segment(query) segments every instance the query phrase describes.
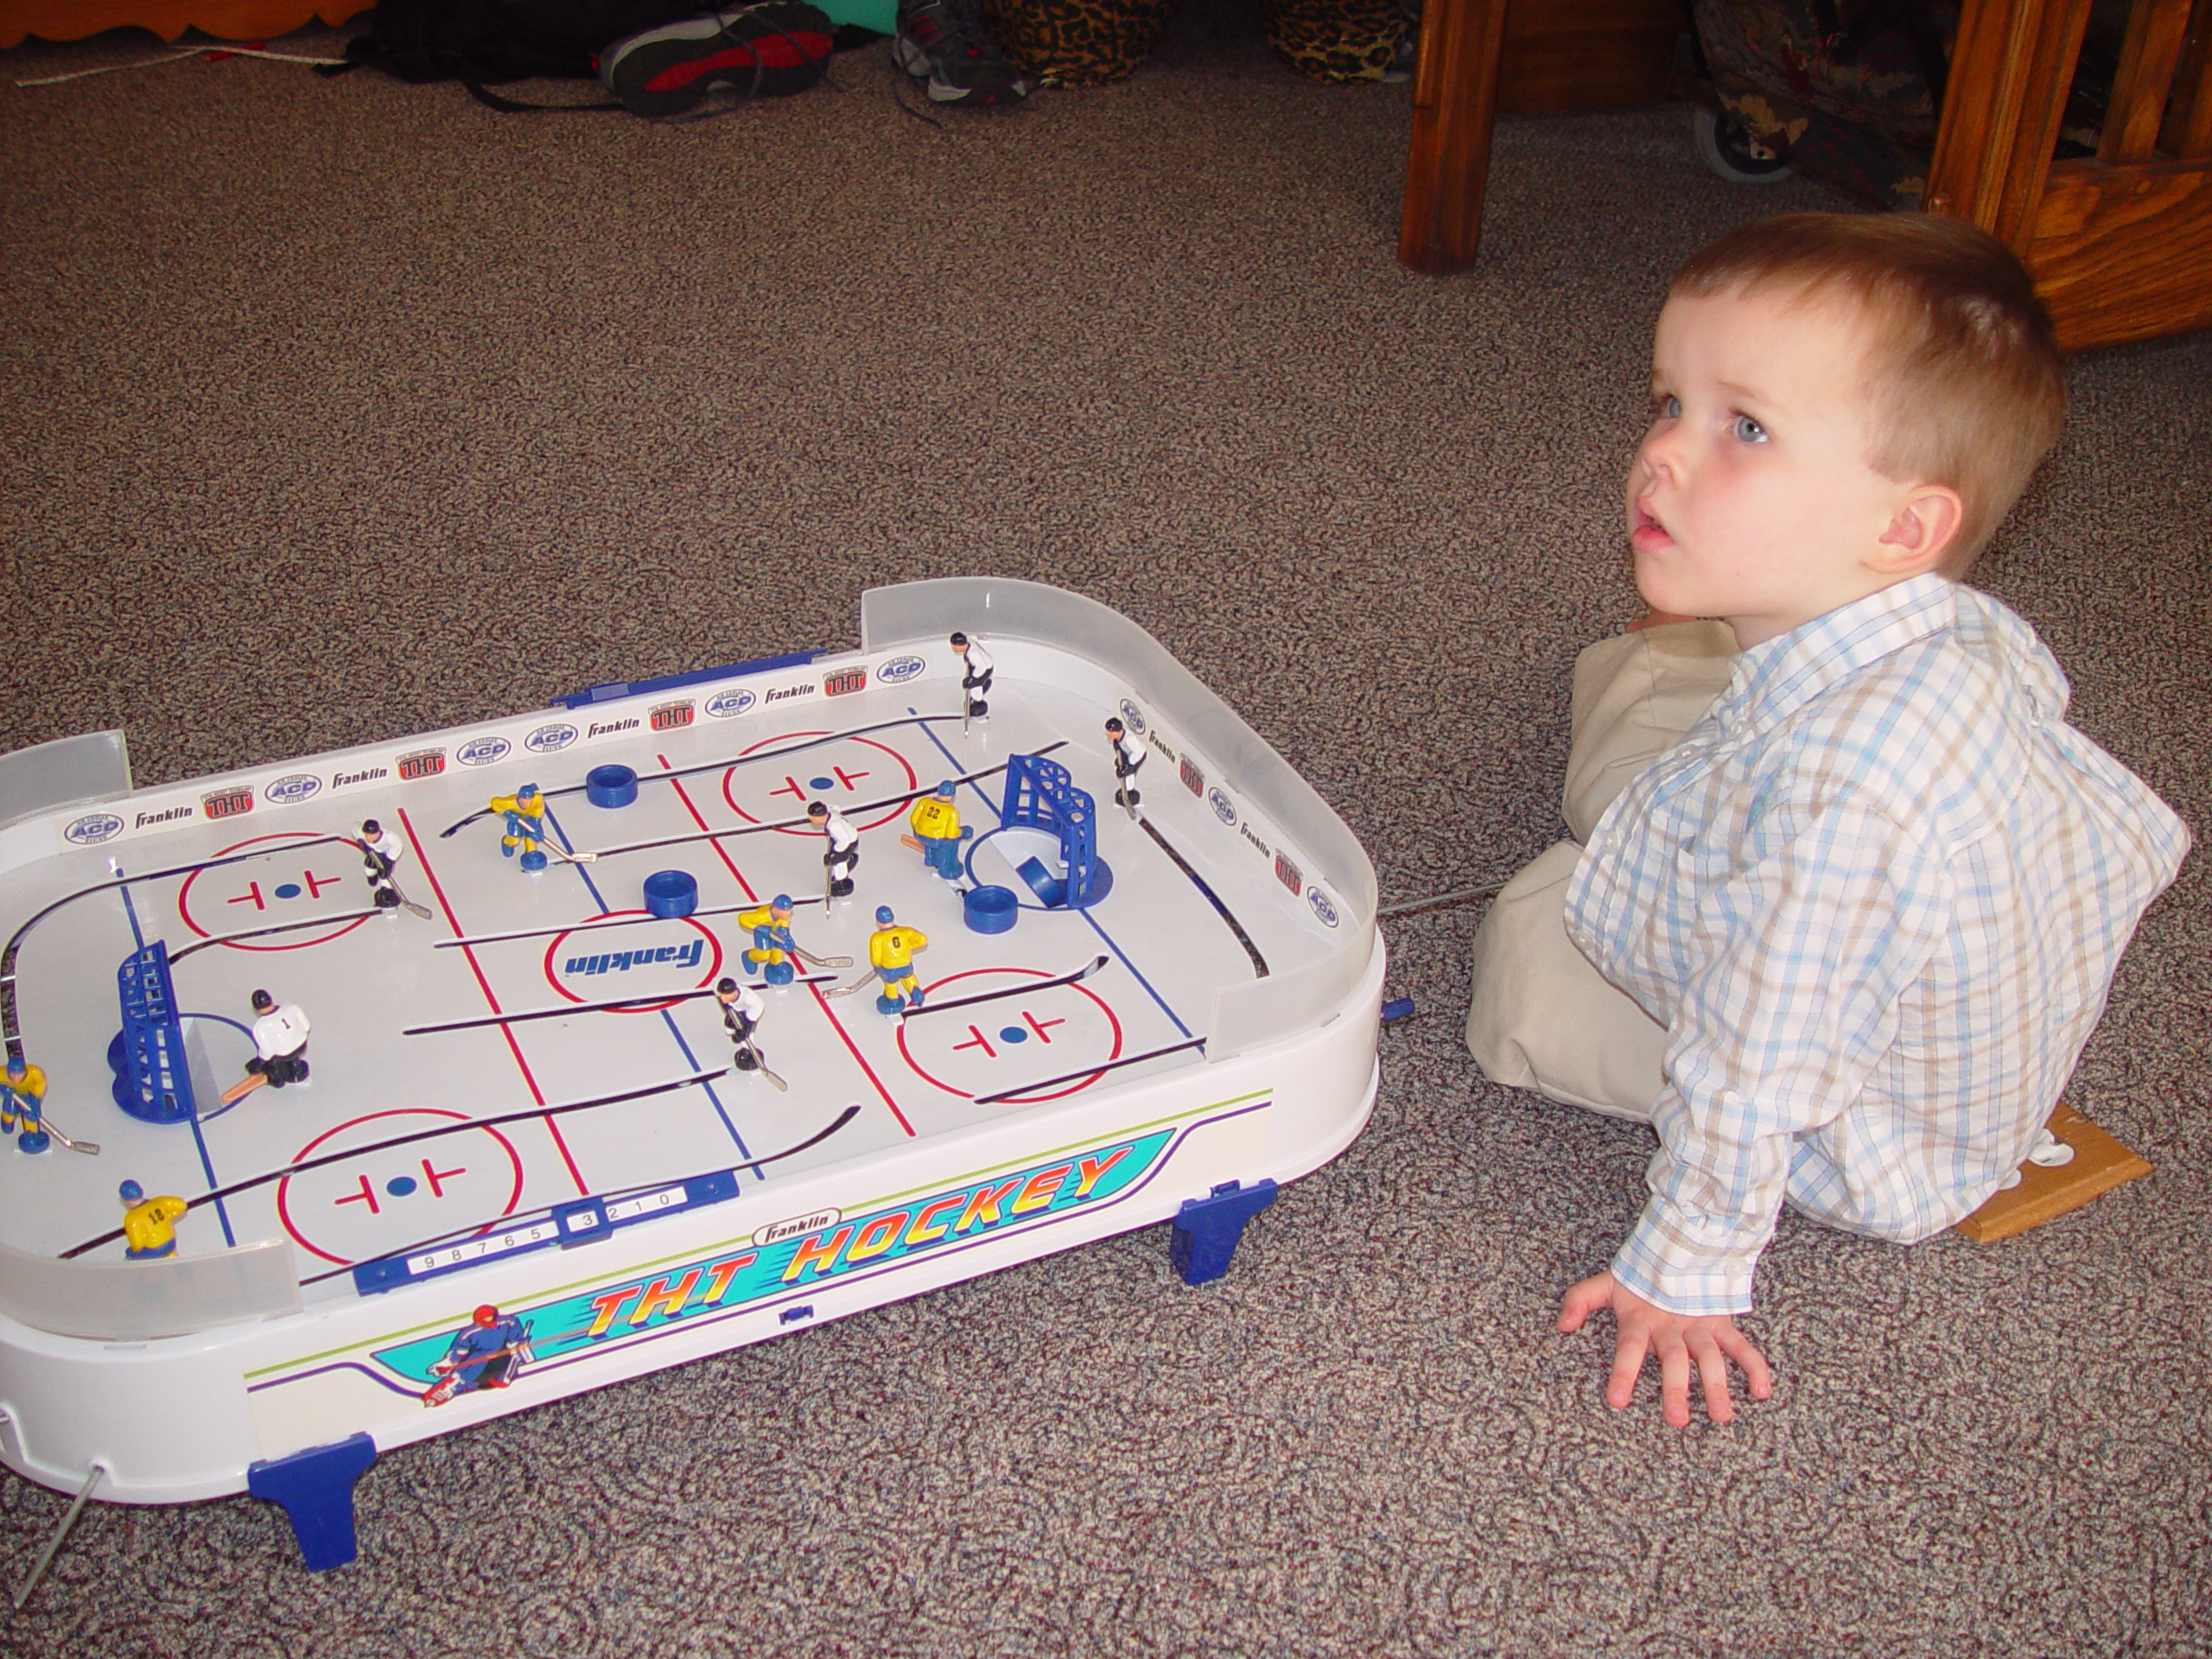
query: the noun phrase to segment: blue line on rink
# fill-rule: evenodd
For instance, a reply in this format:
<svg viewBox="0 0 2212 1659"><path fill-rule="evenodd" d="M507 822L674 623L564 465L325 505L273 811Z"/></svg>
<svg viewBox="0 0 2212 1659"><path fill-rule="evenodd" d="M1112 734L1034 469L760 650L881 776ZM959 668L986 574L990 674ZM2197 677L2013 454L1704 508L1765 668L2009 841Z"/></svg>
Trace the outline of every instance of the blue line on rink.
<svg viewBox="0 0 2212 1659"><path fill-rule="evenodd" d="M215 1191L219 1185L213 1168L212 1160L201 1133L197 1099L189 1122L210 1192ZM127 916L138 950L145 950L145 944L128 887L120 890ZM235 1248L237 1242L224 1205L219 1198L214 1206L228 1247ZM178 1019L180 1036L182 1029L181 1014ZM118 867L116 872L119 879L122 874Z"/></svg>
<svg viewBox="0 0 2212 1659"><path fill-rule="evenodd" d="M1149 982L1118 944L1096 921L1089 909L1070 906L1067 910L1083 918L1185 1038L1194 1035L1158 990ZM957 772L968 770L945 746L931 728L925 727L921 730L954 766ZM1003 820L997 803L991 801L977 780L969 780L968 785L1002 827ZM918 712L910 708L910 713Z"/></svg>
<svg viewBox="0 0 2212 1659"><path fill-rule="evenodd" d="M134 936L136 949L142 951L145 949L145 942L127 886L121 886L119 890L126 912L127 919ZM119 867L112 867L119 882L124 875Z"/></svg>
<svg viewBox="0 0 2212 1659"><path fill-rule="evenodd" d="M750 1157L749 1150L725 1110L711 1081L701 1084L734 1144L744 1156ZM690 1067L696 1072L708 1069L698 1062L669 1010L663 1008L659 1014ZM611 909L598 888L587 865L571 863L570 867L582 881L602 916L611 914ZM574 843L559 823L549 804L546 812L547 823L560 836L562 845L572 851Z"/></svg>

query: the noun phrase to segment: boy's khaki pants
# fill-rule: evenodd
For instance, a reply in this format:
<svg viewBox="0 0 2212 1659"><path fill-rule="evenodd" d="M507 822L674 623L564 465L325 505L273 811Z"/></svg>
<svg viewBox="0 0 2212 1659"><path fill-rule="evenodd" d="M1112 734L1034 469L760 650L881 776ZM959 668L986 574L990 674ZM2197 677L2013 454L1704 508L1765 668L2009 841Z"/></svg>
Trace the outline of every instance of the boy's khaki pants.
<svg viewBox="0 0 2212 1659"><path fill-rule="evenodd" d="M1562 917L1566 890L1592 829L1613 798L1696 722L1727 683L1736 649L1732 632L1719 622L1689 622L1649 628L1592 645L1576 660L1572 702L1572 743L1563 798L1564 817L1575 839L1557 843L1516 874L1495 898L1478 933L1466 1040L1472 1056L1489 1079L1618 1117L1648 1121L1662 1088L1666 1030L1598 972L1567 935Z"/></svg>

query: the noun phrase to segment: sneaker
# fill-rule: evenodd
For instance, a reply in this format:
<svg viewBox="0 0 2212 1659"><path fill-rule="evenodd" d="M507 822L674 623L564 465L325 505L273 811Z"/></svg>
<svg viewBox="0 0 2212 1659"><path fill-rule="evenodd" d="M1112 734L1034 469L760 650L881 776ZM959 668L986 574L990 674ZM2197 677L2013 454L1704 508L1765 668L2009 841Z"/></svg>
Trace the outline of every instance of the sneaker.
<svg viewBox="0 0 2212 1659"><path fill-rule="evenodd" d="M981 105L1019 103L1036 84L1018 70L986 35L972 9L972 0L900 0L893 52L899 67L917 79L926 79L928 96L936 103Z"/></svg>
<svg viewBox="0 0 2212 1659"><path fill-rule="evenodd" d="M832 48L832 22L820 10L800 0L762 0L761 3L702 15L628 36L603 49L598 61L598 75L608 92L634 115L661 119L690 111L712 89L729 88L744 96L782 96L804 90L823 78Z"/></svg>

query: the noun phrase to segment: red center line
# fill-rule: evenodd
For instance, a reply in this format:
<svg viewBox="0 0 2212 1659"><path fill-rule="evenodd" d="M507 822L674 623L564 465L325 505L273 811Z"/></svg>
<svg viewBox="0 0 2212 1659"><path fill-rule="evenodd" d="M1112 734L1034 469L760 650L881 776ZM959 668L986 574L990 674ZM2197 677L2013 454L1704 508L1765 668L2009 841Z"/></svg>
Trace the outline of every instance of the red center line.
<svg viewBox="0 0 2212 1659"><path fill-rule="evenodd" d="M398 817L454 938L466 938L405 808L399 809ZM543 1106L546 1101L520 1049L513 1027L502 1024L500 1030L536 1105ZM556 1122L549 1118L542 1120L565 1165L580 1196L590 1196L590 1189L582 1178ZM463 944L461 947L492 1013L504 1012L470 946Z"/></svg>
<svg viewBox="0 0 2212 1659"><path fill-rule="evenodd" d="M860 1052L834 1012L829 1008L823 989L817 983L810 987L826 1019L845 1044L854 1058L874 1086L889 1110L900 1126L911 1138L917 1133L899 1109L888 1090Z"/></svg>
<svg viewBox="0 0 2212 1659"><path fill-rule="evenodd" d="M827 1021L842 1039L895 1120L911 1138L917 1134L880 1079L866 1061L828 1004L819 986L810 987ZM718 838L709 841L749 899L757 899L757 894L735 866ZM671 780L674 790L702 832L709 828L679 781ZM666 756L656 757L664 771L673 770Z"/></svg>
<svg viewBox="0 0 2212 1659"><path fill-rule="evenodd" d="M721 859L748 899L757 902L759 896L741 873L718 837L711 837L708 843ZM711 835L709 826L679 780L671 779L673 789L700 830ZM673 772L674 768L665 755L657 755L656 759L665 772Z"/></svg>

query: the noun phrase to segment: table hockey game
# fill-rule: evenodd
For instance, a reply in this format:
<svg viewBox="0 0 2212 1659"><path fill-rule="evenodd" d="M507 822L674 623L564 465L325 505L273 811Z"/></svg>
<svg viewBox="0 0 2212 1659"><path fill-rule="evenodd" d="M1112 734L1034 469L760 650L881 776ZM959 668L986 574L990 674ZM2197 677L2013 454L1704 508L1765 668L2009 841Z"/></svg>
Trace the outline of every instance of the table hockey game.
<svg viewBox="0 0 2212 1659"><path fill-rule="evenodd" d="M46 1150L0 1147L0 1460L33 1481L114 1503L174 1503L248 1490L285 1503L310 1566L352 1557L351 1485L381 1450L1166 1219L1186 1279L1223 1271L1245 1217L1350 1143L1372 1109L1382 968L1372 866L1342 823L1277 754L1134 624L1086 599L1040 585L969 577L870 591L857 654L811 653L588 692L533 715L135 791L116 733L63 741L0 760L0 1007L8 1051L43 1071ZM305 1080L242 1092L261 989L310 1020ZM886 1014L869 951L881 906L928 941L912 956L916 1004ZM912 807L950 779L963 836L949 878L908 839ZM127 1260L124 1183L174 1203L173 1255ZM488 800L543 791L545 868L524 870ZM852 894L830 894L811 802L834 807L861 836ZM752 926L778 895L790 898L791 982L770 983ZM743 1067L713 988L724 977L755 988L763 1005ZM395 904L376 905L359 837L367 819L398 837ZM986 717L970 718L955 630L995 658ZM1134 810L1116 803L1109 715L1143 755Z"/></svg>

